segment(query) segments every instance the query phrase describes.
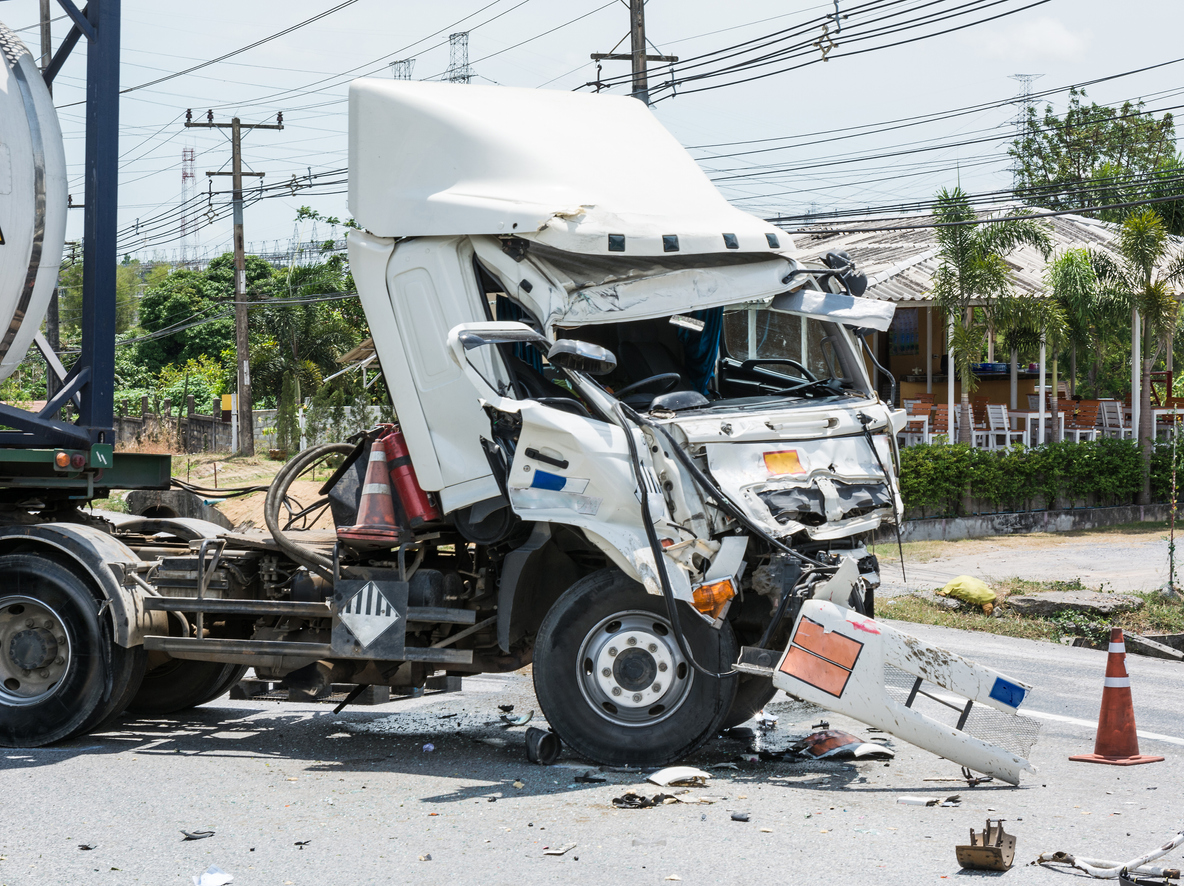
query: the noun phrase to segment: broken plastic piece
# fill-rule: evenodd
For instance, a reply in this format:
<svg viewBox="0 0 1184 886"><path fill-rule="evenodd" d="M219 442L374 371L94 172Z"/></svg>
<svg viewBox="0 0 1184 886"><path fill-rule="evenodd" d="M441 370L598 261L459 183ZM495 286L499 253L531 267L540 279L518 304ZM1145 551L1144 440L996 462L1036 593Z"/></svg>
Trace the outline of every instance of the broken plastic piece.
<svg viewBox="0 0 1184 886"><path fill-rule="evenodd" d="M1181 870L1164 868L1150 863L1171 851L1184 843L1184 830L1181 830L1170 840L1158 848L1127 862L1111 861L1077 856L1061 851L1041 854L1032 864L1063 864L1083 871L1093 877L1101 879L1113 879L1123 871L1128 875L1159 877L1167 879L1180 879Z"/></svg>
<svg viewBox="0 0 1184 886"><path fill-rule="evenodd" d="M503 713L511 713L514 709L515 705L511 704L505 705L499 705L499 710Z"/></svg>
<svg viewBox="0 0 1184 886"><path fill-rule="evenodd" d="M203 831L188 831L183 830L179 831L184 835L183 841L191 841L205 839L214 836L215 832L211 830Z"/></svg>
<svg viewBox="0 0 1184 886"><path fill-rule="evenodd" d="M970 845L956 845L956 856L959 864L963 869L1005 871L1010 869L1014 861L1016 837L1003 831L1003 819L993 821L987 818L984 830L980 833L971 828L970 833Z"/></svg>
<svg viewBox="0 0 1184 886"><path fill-rule="evenodd" d="M647 781L660 786L700 786L704 784L711 778L710 774L702 770L685 766L675 766L660 770L648 776Z"/></svg>
<svg viewBox="0 0 1184 886"><path fill-rule="evenodd" d="M215 865L210 865L205 871L198 875L193 876L192 879L195 886L225 886L233 881L233 876Z"/></svg>
<svg viewBox="0 0 1184 886"><path fill-rule="evenodd" d="M422 751L426 753L434 752L435 748L434 744L430 743L427 743L423 745Z"/></svg>
<svg viewBox="0 0 1184 886"><path fill-rule="evenodd" d="M921 797L899 796L896 803L902 805L955 807L960 805L961 800L960 795L953 795L945 798L931 797Z"/></svg>
<svg viewBox="0 0 1184 886"><path fill-rule="evenodd" d="M507 714L502 714L501 719L506 726L523 726L530 722L535 712L532 710L526 714L516 717L511 716Z"/></svg>
<svg viewBox="0 0 1184 886"><path fill-rule="evenodd" d="M562 856L572 849L576 847L577 843L570 843L557 847L544 849L544 855L551 856Z"/></svg>
<svg viewBox="0 0 1184 886"><path fill-rule="evenodd" d="M600 783L606 783L608 779L598 776L593 776L590 770L581 775L577 776L572 780L577 783L591 784Z"/></svg>
<svg viewBox="0 0 1184 886"><path fill-rule="evenodd" d="M877 744L863 741L853 734L840 730L827 730L812 734L794 744L791 749L803 755L818 759L852 757L856 758L871 757L893 758L895 753L890 749Z"/></svg>
<svg viewBox="0 0 1184 886"><path fill-rule="evenodd" d="M747 822L751 819L749 813L733 812L731 815L731 820L739 822Z"/></svg>

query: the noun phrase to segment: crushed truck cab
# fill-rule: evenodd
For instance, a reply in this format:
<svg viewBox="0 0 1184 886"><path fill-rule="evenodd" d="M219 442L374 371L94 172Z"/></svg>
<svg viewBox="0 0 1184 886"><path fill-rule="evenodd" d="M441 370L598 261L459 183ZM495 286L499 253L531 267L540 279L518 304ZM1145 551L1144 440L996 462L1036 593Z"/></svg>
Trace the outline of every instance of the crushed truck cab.
<svg viewBox="0 0 1184 886"><path fill-rule="evenodd" d="M353 440L301 451L279 472L265 499L266 530L230 530L196 521L83 514L71 499L115 489L122 457L104 470L86 463L40 501L10 481L0 483L0 567L15 576L0 612L0 744L41 744L95 729L126 708L159 716L218 697L250 666L262 677L313 694L333 682L421 689L437 678L532 667L538 701L552 729L579 753L606 765L661 765L676 760L760 710L779 688L881 726L945 756L1008 779L1019 764L894 702L890 666L987 705L1012 704L997 686L1025 687L901 636L872 620L879 566L865 544L879 527L902 519L895 439L904 419L870 384L865 336L890 324L893 305L862 296L867 281L841 252L814 268L799 264L787 233L730 205L644 104L626 97L364 78L350 87L350 266L397 419ZM329 468L317 502L299 504L288 493L317 464ZM119 551L119 574L93 576L106 548ZM331 513L333 529L306 525L314 513Z"/></svg>

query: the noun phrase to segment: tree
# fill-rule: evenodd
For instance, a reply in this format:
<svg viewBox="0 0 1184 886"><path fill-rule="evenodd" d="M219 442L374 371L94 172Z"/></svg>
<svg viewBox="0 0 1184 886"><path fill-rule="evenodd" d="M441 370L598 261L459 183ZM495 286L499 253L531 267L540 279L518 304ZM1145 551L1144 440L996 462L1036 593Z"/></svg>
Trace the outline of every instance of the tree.
<svg viewBox="0 0 1184 886"><path fill-rule="evenodd" d="M213 260L204 271L176 270L144 293L139 306L141 327L148 333L163 332L176 328L176 332L142 342L138 345L138 358L151 373L157 374L168 364L182 364L205 355L218 355L235 347L233 307L234 287L234 259L232 254L225 254ZM248 256L246 262L247 290L255 298L274 292L273 270L267 262L254 256Z"/></svg>
<svg viewBox="0 0 1184 886"><path fill-rule="evenodd" d="M1172 284L1184 278L1184 252L1173 255L1168 233L1161 217L1155 210L1148 208L1127 217L1119 231L1116 256L1101 252L1091 252L1091 260L1103 290L1103 296L1136 311L1141 326L1140 352L1131 359L1140 359L1140 419L1137 431L1143 458L1143 480L1139 504L1150 504L1150 472L1154 435L1154 418L1151 411L1150 386L1152 366L1179 324L1180 303Z"/></svg>
<svg viewBox="0 0 1184 886"><path fill-rule="evenodd" d="M333 256L324 262L313 265L291 268L276 275L275 287L282 298L308 298L308 303L269 305L253 312L252 374L259 396L278 396L286 379L292 378L294 403L302 403L304 392L316 392L321 385L324 376L338 369L337 359L368 334L367 328L346 314L341 307L357 301L353 299L327 302L310 300L322 295L350 291L354 285L341 256Z"/></svg>
<svg viewBox="0 0 1184 886"><path fill-rule="evenodd" d="M1019 164L1014 195L1025 204L1056 210L1081 210L1091 206L1129 202L1179 193L1178 179L1164 180L1179 175L1180 160L1176 152L1174 120L1170 112L1159 119L1145 112L1143 102L1127 102L1118 108L1083 103L1084 90L1071 90L1068 107L1062 118L1054 114L1051 105L1045 107L1042 120L1035 107L1028 107L1025 131L1009 147L1009 154ZM1184 203L1164 202L1161 213L1173 223L1172 232L1184 231ZM1121 214L1101 213L1108 220L1121 220Z"/></svg>
<svg viewBox="0 0 1184 886"><path fill-rule="evenodd" d="M971 443L970 394L976 382L971 367L983 350L983 334L975 323L974 305L983 305L989 313L995 301L1012 293L1011 270L1003 258L1023 244L1035 246L1046 257L1052 248L1045 226L1033 220L1021 218L1007 221L980 224L965 192L956 187L952 192L943 189L937 196L935 236L939 251L939 266L932 279L932 296L953 327L951 372L958 371L961 383L961 415L960 442Z"/></svg>

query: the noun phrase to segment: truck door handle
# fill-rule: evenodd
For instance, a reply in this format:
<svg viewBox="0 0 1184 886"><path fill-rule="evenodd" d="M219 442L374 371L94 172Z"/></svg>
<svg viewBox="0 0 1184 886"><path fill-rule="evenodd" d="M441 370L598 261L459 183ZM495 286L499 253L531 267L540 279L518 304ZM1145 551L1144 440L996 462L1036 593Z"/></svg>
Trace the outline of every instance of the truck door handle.
<svg viewBox="0 0 1184 886"><path fill-rule="evenodd" d="M562 459L558 459L541 453L536 449L528 447L525 451L526 456L542 463L561 469L565 469L569 467L569 461Z"/></svg>

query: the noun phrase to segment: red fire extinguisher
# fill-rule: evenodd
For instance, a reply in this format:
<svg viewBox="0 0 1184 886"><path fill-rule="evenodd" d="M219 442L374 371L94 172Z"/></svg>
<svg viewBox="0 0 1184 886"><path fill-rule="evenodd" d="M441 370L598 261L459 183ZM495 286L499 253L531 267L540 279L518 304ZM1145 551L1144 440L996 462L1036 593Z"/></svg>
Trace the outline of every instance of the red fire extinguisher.
<svg viewBox="0 0 1184 886"><path fill-rule="evenodd" d="M441 515L425 491L419 486L404 438L400 429L396 424L383 439L384 448L389 467L392 487L399 498L407 516L410 528L417 528L427 522L441 520Z"/></svg>

